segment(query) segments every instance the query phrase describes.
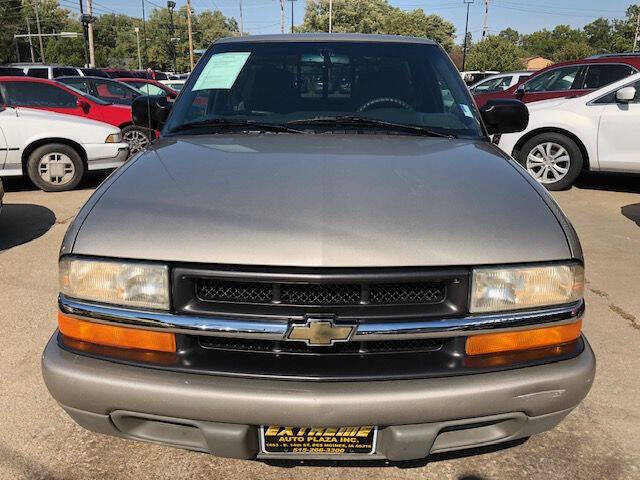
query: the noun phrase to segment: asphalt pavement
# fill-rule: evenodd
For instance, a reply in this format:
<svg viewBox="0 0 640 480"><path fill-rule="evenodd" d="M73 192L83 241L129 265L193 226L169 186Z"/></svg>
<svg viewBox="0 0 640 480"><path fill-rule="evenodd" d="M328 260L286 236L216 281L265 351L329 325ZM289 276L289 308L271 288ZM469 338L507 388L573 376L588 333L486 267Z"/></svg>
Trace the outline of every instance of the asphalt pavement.
<svg viewBox="0 0 640 480"><path fill-rule="evenodd" d="M75 192L44 193L19 180L5 181L5 205L0 214L0 374L0 479L185 479L376 479L446 479L469 480L525 479L640 479L640 176L590 175L581 177L577 187L554 195L577 229L586 255L587 281L587 313L584 330L596 354L598 367L595 383L587 399L555 430L533 437L521 445L490 452L472 452L478 455L438 457L413 468L305 466L288 468L255 462L222 459L202 454L93 434L75 425L48 394L40 375L40 355L56 324L57 253L68 224L102 178L96 175Z"/></svg>

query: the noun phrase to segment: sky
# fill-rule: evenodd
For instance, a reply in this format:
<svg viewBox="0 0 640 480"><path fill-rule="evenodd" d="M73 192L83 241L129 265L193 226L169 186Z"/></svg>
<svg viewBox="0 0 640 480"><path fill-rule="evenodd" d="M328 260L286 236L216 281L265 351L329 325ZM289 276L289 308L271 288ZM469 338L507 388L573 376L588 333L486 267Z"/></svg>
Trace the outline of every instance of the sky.
<svg viewBox="0 0 640 480"><path fill-rule="evenodd" d="M510 26L522 33L528 33L544 28L550 29L559 24L568 24L574 27L581 27L599 17L616 18L624 18L626 8L634 1L627 0L490 0L489 9L489 33L497 33ZM254 34L280 33L280 17L279 0L242 0L245 31ZM427 13L435 13L454 23L459 42L464 36L466 8L462 0L390 0L391 5L407 10L421 8ZM145 8L151 10L159 6L166 6L166 0L93 0L95 12L99 14L116 12L141 17L142 13L141 1L145 1ZM220 10L227 16L239 17L239 0L191 0L192 7L198 12L208 9ZM474 39L481 37L484 9L483 0L474 0L470 7L469 28ZM294 5L294 21L298 25L302 20L306 0L295 0ZM60 0L61 5L77 12L78 0ZM291 3L286 1L286 27L290 28ZM184 5L187 0L175 0L178 6Z"/></svg>

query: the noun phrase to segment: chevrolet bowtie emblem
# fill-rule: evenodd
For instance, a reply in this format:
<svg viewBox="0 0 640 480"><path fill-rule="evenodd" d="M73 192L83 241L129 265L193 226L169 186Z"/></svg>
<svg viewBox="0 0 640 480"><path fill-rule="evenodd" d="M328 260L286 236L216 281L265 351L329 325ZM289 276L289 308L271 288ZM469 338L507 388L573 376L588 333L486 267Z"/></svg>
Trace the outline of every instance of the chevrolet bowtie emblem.
<svg viewBox="0 0 640 480"><path fill-rule="evenodd" d="M292 325L290 328L286 338L290 340L297 340L306 342L307 345L314 346L330 346L337 342L343 342L348 341L355 329L355 326L343 325L345 326L336 326L330 319L309 319L305 325Z"/></svg>

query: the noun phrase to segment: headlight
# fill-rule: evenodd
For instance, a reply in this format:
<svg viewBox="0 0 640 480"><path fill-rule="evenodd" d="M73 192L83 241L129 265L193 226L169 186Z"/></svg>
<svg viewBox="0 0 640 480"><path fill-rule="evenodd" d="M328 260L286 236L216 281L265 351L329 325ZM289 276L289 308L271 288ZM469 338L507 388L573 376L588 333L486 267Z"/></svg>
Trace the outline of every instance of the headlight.
<svg viewBox="0 0 640 480"><path fill-rule="evenodd" d="M95 260L70 257L61 259L59 267L60 290L63 294L72 298L126 306L169 310L169 289L168 266L148 263Z"/></svg>
<svg viewBox="0 0 640 480"><path fill-rule="evenodd" d="M106 138L105 143L121 143L122 139L121 134L119 133L115 134L111 134Z"/></svg>
<svg viewBox="0 0 640 480"><path fill-rule="evenodd" d="M576 263L566 265L525 266L509 268L478 268L473 270L470 309L471 313L506 311L556 305L570 303L578 300L583 297L584 281L584 268Z"/></svg>

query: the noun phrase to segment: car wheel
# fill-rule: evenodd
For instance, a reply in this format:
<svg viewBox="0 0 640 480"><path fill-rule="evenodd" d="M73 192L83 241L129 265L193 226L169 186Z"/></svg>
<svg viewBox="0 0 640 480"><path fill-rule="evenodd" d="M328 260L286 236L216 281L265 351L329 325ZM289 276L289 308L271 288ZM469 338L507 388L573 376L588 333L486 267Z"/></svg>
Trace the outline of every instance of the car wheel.
<svg viewBox="0 0 640 480"><path fill-rule="evenodd" d="M85 166L78 152L73 148L67 145L63 144L52 143L39 147L33 151L29 157L27 164L27 172L30 179L36 186L45 191L53 192L70 190L76 187L84 176Z"/></svg>
<svg viewBox="0 0 640 480"><path fill-rule="evenodd" d="M558 133L544 133L534 137L525 143L518 156L518 161L528 172L534 178L549 190L563 190L569 188L581 172L583 165L583 157L580 149L575 142L566 136Z"/></svg>
<svg viewBox="0 0 640 480"><path fill-rule="evenodd" d="M138 127L139 126L130 125L122 129L122 135L123 141L129 145L130 156L146 148L151 142L153 136L150 130Z"/></svg>

